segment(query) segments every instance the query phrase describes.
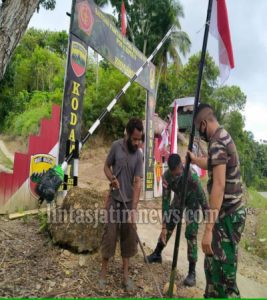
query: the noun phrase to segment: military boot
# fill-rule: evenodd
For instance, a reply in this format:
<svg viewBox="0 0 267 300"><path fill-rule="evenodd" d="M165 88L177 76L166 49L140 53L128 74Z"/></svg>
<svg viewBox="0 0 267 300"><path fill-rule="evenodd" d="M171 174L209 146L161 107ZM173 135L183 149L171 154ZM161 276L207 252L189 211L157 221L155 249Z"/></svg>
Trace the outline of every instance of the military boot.
<svg viewBox="0 0 267 300"><path fill-rule="evenodd" d="M190 262L189 265L189 271L187 276L184 281L184 285L190 287L192 287L196 285L196 273L195 269L196 263L194 262Z"/></svg>
<svg viewBox="0 0 267 300"><path fill-rule="evenodd" d="M153 254L148 255L147 258L148 262L151 263L162 263L162 258L161 253L163 249L165 246L163 242L159 241L157 244L157 245L155 249L152 253Z"/></svg>

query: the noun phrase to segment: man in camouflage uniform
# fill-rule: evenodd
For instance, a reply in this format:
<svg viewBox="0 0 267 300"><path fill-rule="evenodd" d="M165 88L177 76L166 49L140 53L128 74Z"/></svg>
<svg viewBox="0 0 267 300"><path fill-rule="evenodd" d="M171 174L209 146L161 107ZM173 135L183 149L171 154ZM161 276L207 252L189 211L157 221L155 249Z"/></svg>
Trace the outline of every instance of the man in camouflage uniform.
<svg viewBox="0 0 267 300"><path fill-rule="evenodd" d="M237 298L241 296L236 281L238 244L245 226L246 212L244 206L241 181L240 176L240 167L238 155L235 145L230 135L218 124L212 108L206 104L201 104L196 113L195 122L196 128L199 132L201 137L208 143L208 158L203 158L197 157L189 151L192 163L196 164L203 169L208 169L209 177L208 186L210 211L204 234L202 241L202 250L206 254L205 259L206 288L204 297L209 298Z"/></svg>
<svg viewBox="0 0 267 300"><path fill-rule="evenodd" d="M162 262L161 252L166 245L171 236L174 229L178 221L179 213L181 206L181 199L182 185L184 173L183 167L180 156L177 154L171 154L168 160L168 165L169 169L164 173L163 178L162 214L163 213L162 231L156 247L153 253L147 257L149 262L151 263L155 262L160 263ZM190 171L188 175L188 187L185 205L186 213L186 225L185 236L187 240L187 255L189 263L189 270L188 275L184 281L184 284L188 286L194 286L196 283L196 277L195 268L197 260L197 241L198 225L199 208L201 207L204 213L208 208L206 197L197 175ZM175 194L172 203L170 203L172 190Z"/></svg>

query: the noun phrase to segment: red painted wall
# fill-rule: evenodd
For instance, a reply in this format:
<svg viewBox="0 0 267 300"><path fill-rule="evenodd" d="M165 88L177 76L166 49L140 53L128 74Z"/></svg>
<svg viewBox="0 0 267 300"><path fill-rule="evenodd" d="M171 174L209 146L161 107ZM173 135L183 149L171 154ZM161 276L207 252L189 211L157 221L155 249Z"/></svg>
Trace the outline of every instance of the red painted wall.
<svg viewBox="0 0 267 300"><path fill-rule="evenodd" d="M54 147L58 143L59 139L60 127L60 106L56 105L53 105L52 110L52 114L51 119L43 119L41 122L40 131L39 135L35 136L31 135L29 138L28 148L28 152L25 154L19 153L15 153L14 162L13 173L9 174L4 172L0 172L0 207L7 203L14 193L16 193L23 184L29 177L30 171L30 165L31 155L40 154L48 154Z"/></svg>

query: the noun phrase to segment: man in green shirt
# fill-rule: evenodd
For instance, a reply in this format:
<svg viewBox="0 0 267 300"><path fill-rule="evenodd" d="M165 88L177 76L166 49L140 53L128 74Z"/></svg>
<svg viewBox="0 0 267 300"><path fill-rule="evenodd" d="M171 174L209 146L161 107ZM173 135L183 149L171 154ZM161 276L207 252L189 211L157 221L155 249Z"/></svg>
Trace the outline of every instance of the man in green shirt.
<svg viewBox="0 0 267 300"><path fill-rule="evenodd" d="M163 178L162 212L162 230L156 247L153 253L147 257L150 263L161 263L162 261L161 253L170 238L175 227L178 221L180 206L181 208L181 196L184 171L180 156L177 154L170 154L168 161L168 170L164 173ZM197 238L199 221L198 220L199 208L201 207L204 215L208 207L207 200L199 179L197 175L190 170L188 176L188 186L185 204L186 214L186 227L185 236L187 240L187 255L189 263L189 270L188 275L184 281L184 284L188 286L194 286L196 283L196 274L195 270L197 259ZM171 203L171 191L175 192L173 201Z"/></svg>

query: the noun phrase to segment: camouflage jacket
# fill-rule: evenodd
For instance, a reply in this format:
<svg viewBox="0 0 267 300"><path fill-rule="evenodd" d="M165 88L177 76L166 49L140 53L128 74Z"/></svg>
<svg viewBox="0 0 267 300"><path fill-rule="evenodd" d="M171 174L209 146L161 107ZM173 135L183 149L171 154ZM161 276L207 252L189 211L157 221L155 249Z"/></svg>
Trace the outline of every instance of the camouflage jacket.
<svg viewBox="0 0 267 300"><path fill-rule="evenodd" d="M208 204L206 196L199 179L197 175L190 170L189 171L188 178L187 193L185 201L185 207L193 209L197 209L201 207L203 211L208 209ZM166 214L170 210L171 191L175 192L176 198L181 204L182 189L184 178L184 172L180 179L175 179L168 169L164 174L162 184L163 184L162 205L162 212ZM177 208L179 207L174 207Z"/></svg>

